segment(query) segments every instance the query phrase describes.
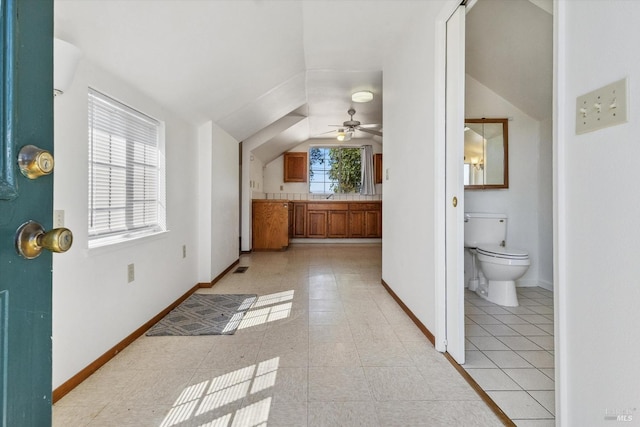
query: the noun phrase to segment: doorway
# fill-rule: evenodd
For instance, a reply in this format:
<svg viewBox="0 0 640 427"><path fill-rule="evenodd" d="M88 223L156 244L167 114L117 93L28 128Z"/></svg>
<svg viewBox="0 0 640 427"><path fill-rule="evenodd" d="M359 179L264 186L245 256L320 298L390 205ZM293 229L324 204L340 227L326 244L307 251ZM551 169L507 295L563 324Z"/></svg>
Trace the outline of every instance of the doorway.
<svg viewBox="0 0 640 427"><path fill-rule="evenodd" d="M465 370L512 419L536 419L553 424L555 379L554 364L554 344L552 210L552 58L553 18L550 12L527 0L501 2L478 0L466 16L466 64L465 118L508 118L510 140L509 149L509 188L497 190L467 190L464 194L464 205L467 212L493 212L507 215L507 246L527 250L532 264L527 272L518 282L519 307L502 307L491 303L465 289Z"/></svg>

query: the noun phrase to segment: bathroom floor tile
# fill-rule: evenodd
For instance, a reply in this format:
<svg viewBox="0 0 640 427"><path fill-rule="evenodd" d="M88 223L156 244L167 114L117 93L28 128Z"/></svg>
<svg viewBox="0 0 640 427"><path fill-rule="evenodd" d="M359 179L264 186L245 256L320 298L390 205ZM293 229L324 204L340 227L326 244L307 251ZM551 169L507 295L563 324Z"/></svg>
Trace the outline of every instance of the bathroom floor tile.
<svg viewBox="0 0 640 427"><path fill-rule="evenodd" d="M495 368L496 366L482 351L467 350L465 353L465 365L461 365L466 369L477 368Z"/></svg>
<svg viewBox="0 0 640 427"><path fill-rule="evenodd" d="M467 338L471 342L480 350L509 350L509 348L495 337L491 336L472 336Z"/></svg>
<svg viewBox="0 0 640 427"><path fill-rule="evenodd" d="M548 411L537 401L525 391L487 391L489 395L498 405L511 419L524 418L553 418L553 414Z"/></svg>
<svg viewBox="0 0 640 427"><path fill-rule="evenodd" d="M529 391L530 395L550 412L550 413L555 415L555 391Z"/></svg>
<svg viewBox="0 0 640 427"><path fill-rule="evenodd" d="M540 346L542 349L547 350L554 350L554 337L552 336L529 336L528 338L533 342ZM528 350L526 349L520 349L523 350Z"/></svg>
<svg viewBox="0 0 640 427"><path fill-rule="evenodd" d="M500 369L467 369L467 371L472 377L485 391L494 390L521 390L521 387L511 378Z"/></svg>
<svg viewBox="0 0 640 427"><path fill-rule="evenodd" d="M548 335L548 333L538 327L534 325L528 324L521 325L510 325L512 329L513 329L519 333L524 336L535 336Z"/></svg>
<svg viewBox="0 0 640 427"><path fill-rule="evenodd" d="M526 360L530 363L537 368L554 368L554 358L551 354L546 351L517 351L517 354Z"/></svg>
<svg viewBox="0 0 640 427"><path fill-rule="evenodd" d="M512 350L542 350L542 348L536 344L531 340L527 337L519 336L506 336L504 337L498 337L499 340L505 344Z"/></svg>
<svg viewBox="0 0 640 427"><path fill-rule="evenodd" d="M474 323L474 324L465 325L465 337L480 336L490 336L491 334L485 329L481 326Z"/></svg>
<svg viewBox="0 0 640 427"><path fill-rule="evenodd" d="M528 391L535 390L555 390L555 382L537 369L504 369L504 372L519 385L523 389Z"/></svg>
<svg viewBox="0 0 640 427"><path fill-rule="evenodd" d="M471 314L467 315L467 317L476 323L481 325L486 324L501 324L501 322L491 315L487 314Z"/></svg>
<svg viewBox="0 0 640 427"><path fill-rule="evenodd" d="M508 326L503 324L495 325L490 324L488 325L484 325L483 328L490 333L493 337L514 336L519 336L520 334L516 331Z"/></svg>
<svg viewBox="0 0 640 427"><path fill-rule="evenodd" d="M513 351L483 351L484 354L500 368L531 368L534 366L528 362L522 357Z"/></svg>
<svg viewBox="0 0 640 427"><path fill-rule="evenodd" d="M530 323L519 316L514 314L506 314L504 315L493 315L496 319L503 323L508 325L515 324L525 324Z"/></svg>

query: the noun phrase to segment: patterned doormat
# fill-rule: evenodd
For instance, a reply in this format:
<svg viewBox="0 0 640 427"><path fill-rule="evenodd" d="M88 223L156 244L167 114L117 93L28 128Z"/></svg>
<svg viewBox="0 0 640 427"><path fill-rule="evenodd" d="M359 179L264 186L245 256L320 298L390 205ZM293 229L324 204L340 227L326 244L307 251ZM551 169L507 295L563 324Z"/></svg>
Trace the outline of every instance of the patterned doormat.
<svg viewBox="0 0 640 427"><path fill-rule="evenodd" d="M229 335L234 334L245 314L257 299L257 295L253 294L193 294L146 332L146 336L188 336L211 335Z"/></svg>

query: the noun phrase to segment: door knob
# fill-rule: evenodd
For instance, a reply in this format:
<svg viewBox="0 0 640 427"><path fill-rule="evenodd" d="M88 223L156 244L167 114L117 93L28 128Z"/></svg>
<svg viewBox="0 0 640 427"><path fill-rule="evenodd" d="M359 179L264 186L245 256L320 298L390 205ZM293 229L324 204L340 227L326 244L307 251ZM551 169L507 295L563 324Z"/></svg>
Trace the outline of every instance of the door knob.
<svg viewBox="0 0 640 427"><path fill-rule="evenodd" d="M30 179L36 179L39 177L50 174L53 170L54 166L54 160L52 155L47 151L39 148L33 145L25 145L20 151L18 155L18 165L23 175Z"/></svg>
<svg viewBox="0 0 640 427"><path fill-rule="evenodd" d="M64 228L58 228L45 232L41 224L33 221L28 221L19 227L16 233L15 241L17 250L19 254L28 259L32 259L38 257L44 249L59 253L68 251L72 245L73 237L71 230Z"/></svg>
<svg viewBox="0 0 640 427"><path fill-rule="evenodd" d="M457 197L454 196L452 200L452 203L453 207L457 207L458 201Z"/></svg>

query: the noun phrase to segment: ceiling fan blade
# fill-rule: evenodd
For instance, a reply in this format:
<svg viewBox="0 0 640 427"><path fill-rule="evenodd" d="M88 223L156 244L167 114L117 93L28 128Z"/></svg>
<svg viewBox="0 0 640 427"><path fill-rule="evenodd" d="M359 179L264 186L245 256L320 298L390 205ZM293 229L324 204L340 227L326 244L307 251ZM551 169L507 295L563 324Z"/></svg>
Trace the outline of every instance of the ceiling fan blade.
<svg viewBox="0 0 640 427"><path fill-rule="evenodd" d="M359 127L358 130L362 131L363 132L378 136L382 137L383 136L382 132L375 130Z"/></svg>
<svg viewBox="0 0 640 427"><path fill-rule="evenodd" d="M359 125L359 128L378 128L382 127L382 124L363 124Z"/></svg>
<svg viewBox="0 0 640 427"><path fill-rule="evenodd" d="M318 134L317 135L317 136L322 135L323 135L336 132L339 130L335 129L337 130L332 130Z"/></svg>

